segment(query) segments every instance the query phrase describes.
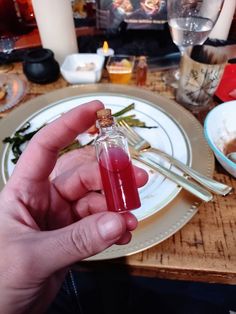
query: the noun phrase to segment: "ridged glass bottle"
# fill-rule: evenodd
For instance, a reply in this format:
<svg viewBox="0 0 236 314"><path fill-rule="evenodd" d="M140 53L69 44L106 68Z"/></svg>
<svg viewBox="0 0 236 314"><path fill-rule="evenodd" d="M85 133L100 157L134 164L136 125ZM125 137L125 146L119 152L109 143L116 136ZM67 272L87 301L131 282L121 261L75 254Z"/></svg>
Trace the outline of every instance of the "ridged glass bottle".
<svg viewBox="0 0 236 314"><path fill-rule="evenodd" d="M95 142L96 153L99 164L103 186L105 196L107 202L108 210L119 212L123 212L135 209L141 205L132 164L128 148L127 140L125 136L116 125L110 109L102 109L97 112L97 126L100 132Z"/></svg>
<svg viewBox="0 0 236 314"><path fill-rule="evenodd" d="M145 56L140 56L139 59L136 70L136 85L141 86L145 85L146 84L147 76L148 67L147 64L147 60Z"/></svg>

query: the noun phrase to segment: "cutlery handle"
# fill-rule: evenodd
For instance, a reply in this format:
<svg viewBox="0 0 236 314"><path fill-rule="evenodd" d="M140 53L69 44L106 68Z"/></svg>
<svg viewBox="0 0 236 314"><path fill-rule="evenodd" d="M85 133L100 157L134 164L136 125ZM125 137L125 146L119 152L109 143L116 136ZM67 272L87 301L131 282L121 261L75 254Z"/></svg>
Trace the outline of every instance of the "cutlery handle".
<svg viewBox="0 0 236 314"><path fill-rule="evenodd" d="M154 148L150 148L145 151L149 151L157 154L167 159L174 165L187 174L193 179L199 183L213 192L217 194L225 196L226 195L232 190L232 187L205 176L205 175L202 174L191 168L180 161L174 158L166 153Z"/></svg>
<svg viewBox="0 0 236 314"><path fill-rule="evenodd" d="M146 165L157 171L163 175L176 183L183 188L202 200L206 202L207 202L213 199L213 195L207 190L203 188L199 185L186 179L185 177L181 176L166 168L160 165L160 164L155 161L148 158L149 157L138 155L140 156L131 156L135 159L140 161Z"/></svg>

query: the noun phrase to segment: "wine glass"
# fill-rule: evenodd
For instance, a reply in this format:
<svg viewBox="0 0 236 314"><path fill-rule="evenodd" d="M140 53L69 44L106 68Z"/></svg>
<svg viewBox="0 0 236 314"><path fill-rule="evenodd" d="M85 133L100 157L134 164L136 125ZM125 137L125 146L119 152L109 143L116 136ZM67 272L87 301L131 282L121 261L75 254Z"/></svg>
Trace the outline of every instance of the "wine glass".
<svg viewBox="0 0 236 314"><path fill-rule="evenodd" d="M182 57L187 47L192 47L196 45L201 45L207 40L208 36L215 24L218 18L222 8L224 0L167 0L167 11L168 23L173 42L178 46L181 55ZM166 83L176 88L179 75L179 70L174 71L170 71L166 77L164 78Z"/></svg>

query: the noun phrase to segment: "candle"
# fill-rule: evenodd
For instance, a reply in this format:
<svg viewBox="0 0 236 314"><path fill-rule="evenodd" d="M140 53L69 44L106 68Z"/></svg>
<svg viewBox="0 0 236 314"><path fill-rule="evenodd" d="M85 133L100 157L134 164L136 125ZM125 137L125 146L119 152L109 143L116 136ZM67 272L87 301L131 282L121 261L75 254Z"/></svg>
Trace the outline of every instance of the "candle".
<svg viewBox="0 0 236 314"><path fill-rule="evenodd" d="M97 50L97 54L104 56L104 57L108 57L114 55L114 50L110 48L109 47L107 41L104 41L103 46L102 48L98 48Z"/></svg>
<svg viewBox="0 0 236 314"><path fill-rule="evenodd" d="M72 10L71 1L65 0L32 0L33 7L38 28L42 44L43 47L54 51L55 59L61 64L67 55L78 52L78 48Z"/></svg>
<svg viewBox="0 0 236 314"><path fill-rule="evenodd" d="M226 40L227 40L228 36L235 10L236 6L236 1L234 0L225 0L222 10L216 23L214 27L209 36L209 38L213 39Z"/></svg>

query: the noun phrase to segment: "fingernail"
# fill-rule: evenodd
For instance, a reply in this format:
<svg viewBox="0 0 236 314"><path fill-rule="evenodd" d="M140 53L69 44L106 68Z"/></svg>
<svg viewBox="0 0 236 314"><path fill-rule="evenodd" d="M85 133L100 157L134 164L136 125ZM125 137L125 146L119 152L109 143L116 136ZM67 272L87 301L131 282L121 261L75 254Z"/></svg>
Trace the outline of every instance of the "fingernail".
<svg viewBox="0 0 236 314"><path fill-rule="evenodd" d="M102 238L107 241L116 240L120 238L122 234L123 228L122 223L120 219L117 214L113 213L104 213L104 214L98 221L98 230Z"/></svg>

